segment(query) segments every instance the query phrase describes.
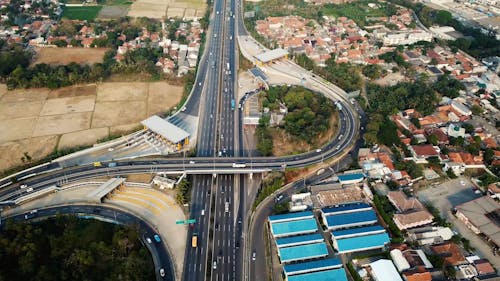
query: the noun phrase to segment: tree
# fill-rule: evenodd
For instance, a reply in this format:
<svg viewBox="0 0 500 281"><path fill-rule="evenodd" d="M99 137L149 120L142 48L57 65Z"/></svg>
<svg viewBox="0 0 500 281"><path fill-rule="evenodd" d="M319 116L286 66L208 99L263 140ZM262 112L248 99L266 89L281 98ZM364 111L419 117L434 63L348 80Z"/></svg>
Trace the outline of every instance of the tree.
<svg viewBox="0 0 500 281"><path fill-rule="evenodd" d="M471 109L472 113L475 115L481 115L483 112L483 108L482 110L481 106L475 104L473 105L472 105L470 109Z"/></svg>
<svg viewBox="0 0 500 281"><path fill-rule="evenodd" d="M430 134L432 135L429 135L427 139L429 143L435 146L438 145L439 141L438 137L434 134Z"/></svg>
<svg viewBox="0 0 500 281"><path fill-rule="evenodd" d="M451 20L452 20L452 16L450 12L443 10L439 10L438 12L437 10L436 19L437 23L441 25L448 25Z"/></svg>
<svg viewBox="0 0 500 281"><path fill-rule="evenodd" d="M362 70L363 75L371 79L377 79L381 77L383 73L383 70L381 66L377 64L370 64L365 66L364 66Z"/></svg>

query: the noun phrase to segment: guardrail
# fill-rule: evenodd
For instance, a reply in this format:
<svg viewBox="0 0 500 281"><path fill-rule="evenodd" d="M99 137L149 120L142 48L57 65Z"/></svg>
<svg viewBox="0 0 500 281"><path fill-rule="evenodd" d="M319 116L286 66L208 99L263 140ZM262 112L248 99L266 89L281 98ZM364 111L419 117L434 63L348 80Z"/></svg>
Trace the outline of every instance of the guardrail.
<svg viewBox="0 0 500 281"><path fill-rule="evenodd" d="M44 188L33 192L28 195L21 197L13 201L17 205L19 205L45 195L49 193L53 192L58 188L54 185L47 188Z"/></svg>

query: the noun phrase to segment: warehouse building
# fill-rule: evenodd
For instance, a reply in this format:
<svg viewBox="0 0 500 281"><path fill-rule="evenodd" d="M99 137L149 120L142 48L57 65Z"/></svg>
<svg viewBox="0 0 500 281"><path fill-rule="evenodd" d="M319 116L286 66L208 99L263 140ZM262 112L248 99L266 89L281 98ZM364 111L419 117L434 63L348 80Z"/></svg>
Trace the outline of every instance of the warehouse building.
<svg viewBox="0 0 500 281"><path fill-rule="evenodd" d="M304 212L299 212L291 213L276 215L269 216L268 219L271 223L277 223L290 221L307 219L314 218L314 216L313 212L309 211L302 211Z"/></svg>
<svg viewBox="0 0 500 281"><path fill-rule="evenodd" d="M332 236L334 248L341 254L371 250L382 249L391 241L388 235L385 231L381 233L372 234L361 236L347 238L337 239Z"/></svg>
<svg viewBox="0 0 500 281"><path fill-rule="evenodd" d="M338 268L340 269L334 269L316 272L297 275L290 276L290 277L286 279L289 281L312 281L310 280L317 281L348 281L345 270L342 268Z"/></svg>
<svg viewBox="0 0 500 281"><path fill-rule="evenodd" d="M332 215L323 216L323 222L328 229L331 230L354 227L369 225L374 224L378 222L376 214L373 210L367 210L369 211L364 211L347 213Z"/></svg>
<svg viewBox="0 0 500 281"><path fill-rule="evenodd" d="M356 173L354 174L347 174L339 175L338 178L340 184L345 185L350 185L360 183L364 180L364 175L361 173Z"/></svg>
<svg viewBox="0 0 500 281"><path fill-rule="evenodd" d="M337 230L332 231L332 236L336 239L340 239L354 237L363 236L373 234L383 233L387 231L381 226L377 224L378 225L374 225L361 227L347 229Z"/></svg>
<svg viewBox="0 0 500 281"><path fill-rule="evenodd" d="M282 263L286 263L299 261L312 259L324 257L328 255L328 251L327 248L326 243L322 242L320 243L316 243L312 244L281 248L278 249L278 254L280 259Z"/></svg>
<svg viewBox="0 0 500 281"><path fill-rule="evenodd" d="M291 276L296 275L315 272L328 270L342 268L342 260L335 258L328 259L323 259L306 262L285 265L283 269L285 277L288 278Z"/></svg>
<svg viewBox="0 0 500 281"><path fill-rule="evenodd" d="M287 237L283 238L279 238L275 240L277 248L281 248L288 247L303 245L315 243L324 242L324 239L322 235L318 233L313 234L303 235Z"/></svg>
<svg viewBox="0 0 500 281"><path fill-rule="evenodd" d="M289 221L281 222L276 223L270 222L270 226L271 232L274 238L286 237L295 235L308 234L317 232L318 229L315 218L308 218L310 219L305 219Z"/></svg>

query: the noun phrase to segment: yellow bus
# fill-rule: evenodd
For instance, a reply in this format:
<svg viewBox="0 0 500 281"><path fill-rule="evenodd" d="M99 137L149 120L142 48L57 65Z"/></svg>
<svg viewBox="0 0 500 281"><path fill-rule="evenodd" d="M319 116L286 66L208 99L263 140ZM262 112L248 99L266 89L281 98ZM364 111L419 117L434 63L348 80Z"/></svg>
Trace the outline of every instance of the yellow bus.
<svg viewBox="0 0 500 281"><path fill-rule="evenodd" d="M93 165L95 167L101 167L102 166L101 162L94 162Z"/></svg>
<svg viewBox="0 0 500 281"><path fill-rule="evenodd" d="M197 235L195 232L192 237L192 247L195 248L197 247Z"/></svg>

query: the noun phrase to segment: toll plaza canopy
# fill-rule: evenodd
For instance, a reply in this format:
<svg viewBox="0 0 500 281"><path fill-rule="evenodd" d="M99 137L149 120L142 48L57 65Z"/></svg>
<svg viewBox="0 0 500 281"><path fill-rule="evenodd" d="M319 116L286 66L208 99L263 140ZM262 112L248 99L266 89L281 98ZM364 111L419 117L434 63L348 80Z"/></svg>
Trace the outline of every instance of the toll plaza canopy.
<svg viewBox="0 0 500 281"><path fill-rule="evenodd" d="M258 60L263 63L267 63L277 59L279 59L288 55L288 52L285 50L281 48L277 48L270 51L269 51L256 55L257 60Z"/></svg>
<svg viewBox="0 0 500 281"><path fill-rule="evenodd" d="M170 142L176 144L181 142L188 138L190 135L189 133L171 123L155 115L154 115L142 121L141 120L141 124L146 127L150 130L166 139Z"/></svg>
<svg viewBox="0 0 500 281"><path fill-rule="evenodd" d="M89 194L88 193L88 198L93 201L99 203L101 203L103 198L109 193L124 183L126 179L124 178L111 178L106 182L102 184L95 190Z"/></svg>

